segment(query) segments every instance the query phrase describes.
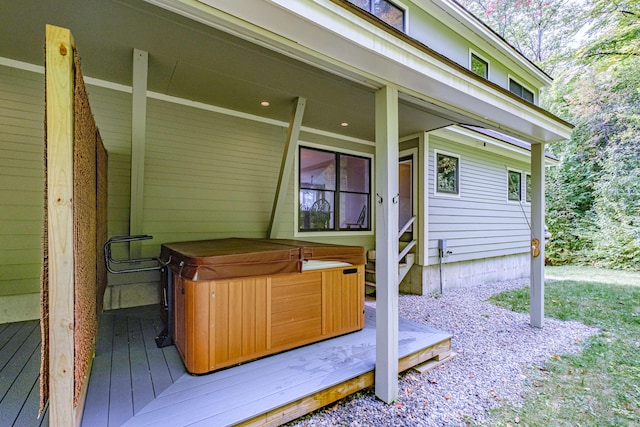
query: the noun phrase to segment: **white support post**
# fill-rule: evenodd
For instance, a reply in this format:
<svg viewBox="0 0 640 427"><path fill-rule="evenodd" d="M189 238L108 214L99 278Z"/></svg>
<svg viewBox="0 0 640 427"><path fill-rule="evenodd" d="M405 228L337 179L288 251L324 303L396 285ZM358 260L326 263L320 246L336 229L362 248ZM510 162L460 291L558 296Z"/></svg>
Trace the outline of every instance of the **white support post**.
<svg viewBox="0 0 640 427"><path fill-rule="evenodd" d="M533 144L531 152L531 190L532 194L531 213L531 229L532 247L531 264L530 287L530 322L533 327L543 328L544 320L544 261L545 257L544 242L544 231L545 201L544 191L545 187L545 167L544 144ZM536 240L538 241L538 245L539 253L533 247Z"/></svg>
<svg viewBox="0 0 640 427"><path fill-rule="evenodd" d="M278 233L280 213L285 202L290 180L292 173L301 125L304 114L306 103L306 98L299 97L296 101L290 122L284 148L280 171L278 184L276 190L270 221L267 232L267 238L275 238Z"/></svg>
<svg viewBox="0 0 640 427"><path fill-rule="evenodd" d="M377 397L385 402L390 403L397 399L398 393L398 226L399 205L398 164L399 159L398 122L398 92L396 88L384 87L376 92L375 100L376 144L375 154L376 170L376 279L376 347L375 392Z"/></svg>
<svg viewBox="0 0 640 427"><path fill-rule="evenodd" d="M430 178L428 174L429 168L429 135L426 131L420 134L418 156L418 207L417 212L418 218L418 265L423 266L428 265L429 229L429 192ZM424 288L424 282L420 285Z"/></svg>
<svg viewBox="0 0 640 427"><path fill-rule="evenodd" d="M130 235L143 234L144 175L146 132L146 123L148 60L148 53L134 48L133 55L132 104L131 149L131 178L130 201ZM130 258L137 258L141 256L140 242L130 242Z"/></svg>

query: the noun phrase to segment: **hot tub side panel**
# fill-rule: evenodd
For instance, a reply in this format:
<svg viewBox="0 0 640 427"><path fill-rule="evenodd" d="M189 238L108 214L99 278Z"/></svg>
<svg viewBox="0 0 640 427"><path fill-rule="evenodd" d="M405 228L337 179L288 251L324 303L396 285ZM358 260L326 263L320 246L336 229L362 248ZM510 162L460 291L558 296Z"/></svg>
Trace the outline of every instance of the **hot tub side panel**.
<svg viewBox="0 0 640 427"><path fill-rule="evenodd" d="M266 276L259 276L227 280L193 281L174 275L175 314L174 319L174 341L189 373L200 374L364 328L364 266L349 267Z"/></svg>

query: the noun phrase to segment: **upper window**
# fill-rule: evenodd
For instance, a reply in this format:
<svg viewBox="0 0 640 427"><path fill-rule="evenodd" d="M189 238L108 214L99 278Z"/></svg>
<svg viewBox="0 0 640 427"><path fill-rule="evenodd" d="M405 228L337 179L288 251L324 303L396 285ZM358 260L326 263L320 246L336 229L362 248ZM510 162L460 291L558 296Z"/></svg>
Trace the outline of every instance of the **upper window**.
<svg viewBox="0 0 640 427"><path fill-rule="evenodd" d="M391 26L401 31L405 31L405 11L401 8L392 2L387 0L347 0L351 3L367 11Z"/></svg>
<svg viewBox="0 0 640 427"><path fill-rule="evenodd" d="M525 200L527 203L531 203L532 198L531 183L531 175L526 173L525 178Z"/></svg>
<svg viewBox="0 0 640 427"><path fill-rule="evenodd" d="M436 177L435 181L436 187L435 189L436 193L455 195L459 195L459 172L460 160L458 156L450 155L435 151L436 161Z"/></svg>
<svg viewBox="0 0 640 427"><path fill-rule="evenodd" d="M508 170L507 176L508 178L508 200L520 202L522 199L522 185L521 181L522 175L519 171Z"/></svg>
<svg viewBox="0 0 640 427"><path fill-rule="evenodd" d="M509 78L509 90L513 93L526 100L534 104L534 93L530 90L525 87L511 78Z"/></svg>
<svg viewBox="0 0 640 427"><path fill-rule="evenodd" d="M371 158L350 155L306 147L300 147L299 154L299 208L298 231L370 230L370 219Z"/></svg>
<svg viewBox="0 0 640 427"><path fill-rule="evenodd" d="M470 67L471 71L480 76L486 79L490 78L489 77L489 63L485 60L476 54L472 52L470 55Z"/></svg>

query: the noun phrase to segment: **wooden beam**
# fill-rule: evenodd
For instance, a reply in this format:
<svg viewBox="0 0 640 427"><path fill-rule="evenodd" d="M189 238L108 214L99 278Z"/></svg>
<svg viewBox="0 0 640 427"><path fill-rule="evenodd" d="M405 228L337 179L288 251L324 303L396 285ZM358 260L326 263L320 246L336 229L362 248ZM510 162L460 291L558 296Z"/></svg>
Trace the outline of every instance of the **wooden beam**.
<svg viewBox="0 0 640 427"><path fill-rule="evenodd" d="M376 92L375 105L376 116L375 121L376 147L375 151L376 195L376 344L375 391L377 397L390 404L398 395L398 248L399 187L398 182L399 171L398 90L391 87L385 87Z"/></svg>
<svg viewBox="0 0 640 427"><path fill-rule="evenodd" d="M531 230L532 246L537 239L539 252L537 253L532 247L531 258L530 291L530 322L532 326L542 328L544 321L544 261L545 257L544 244L544 234L545 198L544 194L545 182L545 167L544 144L533 144L531 148L531 190L532 194L531 211Z"/></svg>
<svg viewBox="0 0 640 427"><path fill-rule="evenodd" d="M279 230L280 217L286 198L291 176L294 168L294 164L299 135L306 104L306 98L298 97L295 103L289 126L284 148L279 177L273 204L271 216L267 232L267 238L275 238ZM297 207L294 211L297 216Z"/></svg>
<svg viewBox="0 0 640 427"><path fill-rule="evenodd" d="M73 185L74 75L73 58L74 42L73 37L69 30L53 26L46 25L46 110L48 210L49 316L49 424L53 426L75 426L74 403L74 272L73 239Z"/></svg>
<svg viewBox="0 0 640 427"><path fill-rule="evenodd" d="M130 211L130 228L128 232L132 235L143 234L144 183L145 146L146 142L146 121L148 62L148 53L134 48L133 56L132 101L131 168ZM130 243L130 258L139 258L141 254L141 245L139 241Z"/></svg>

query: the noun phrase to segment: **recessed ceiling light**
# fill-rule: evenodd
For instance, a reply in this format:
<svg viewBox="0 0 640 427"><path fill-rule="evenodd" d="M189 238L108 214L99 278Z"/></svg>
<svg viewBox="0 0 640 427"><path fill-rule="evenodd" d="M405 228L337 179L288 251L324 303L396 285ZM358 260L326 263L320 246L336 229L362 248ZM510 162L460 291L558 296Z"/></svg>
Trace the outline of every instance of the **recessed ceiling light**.
<svg viewBox="0 0 640 427"><path fill-rule="evenodd" d="M263 101L259 104L264 107L268 107L270 105L269 101Z"/></svg>
<svg viewBox="0 0 640 427"><path fill-rule="evenodd" d="M347 122L343 122L339 124L341 125L339 126L345 127L349 126L349 123Z"/></svg>

